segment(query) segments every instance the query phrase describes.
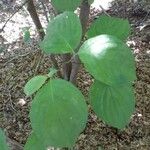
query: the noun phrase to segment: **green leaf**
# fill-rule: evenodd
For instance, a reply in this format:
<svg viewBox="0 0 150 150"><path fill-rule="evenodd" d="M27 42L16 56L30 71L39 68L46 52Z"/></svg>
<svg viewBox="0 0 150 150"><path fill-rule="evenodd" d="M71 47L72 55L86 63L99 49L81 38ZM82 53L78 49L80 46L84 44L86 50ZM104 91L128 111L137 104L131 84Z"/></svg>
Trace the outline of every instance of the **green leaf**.
<svg viewBox="0 0 150 150"><path fill-rule="evenodd" d="M47 53L61 54L64 53L71 53L75 52L73 51L79 44L81 39L82 31L81 24L79 19L76 14L75 14L72 12L64 12L64 13L59 15L52 20L49 24L48 26L46 35L40 46L43 51Z"/></svg>
<svg viewBox="0 0 150 150"><path fill-rule="evenodd" d="M115 36L120 39L122 40L126 40L130 33L130 25L128 21L129 20L124 20L119 18L106 16L107 15L103 15L99 17L100 18L96 20L91 26L88 32L87 33L87 34L89 38L103 34L106 34Z"/></svg>
<svg viewBox="0 0 150 150"><path fill-rule="evenodd" d="M118 86L109 86L98 81L95 81L90 90L90 102L94 110L98 117L108 124L119 129L123 129L129 122L131 116L134 111L135 107L134 92L131 85L130 84L126 84Z"/></svg>
<svg viewBox="0 0 150 150"><path fill-rule="evenodd" d="M77 7L81 4L81 0L51 0L51 2L55 9L60 12L67 11L75 11L73 10L77 9Z"/></svg>
<svg viewBox="0 0 150 150"><path fill-rule="evenodd" d="M28 96L32 95L34 93L40 89L47 79L48 77L49 76L39 75L37 76L36 76L29 80L26 84L24 88L24 93Z"/></svg>
<svg viewBox="0 0 150 150"><path fill-rule="evenodd" d="M95 37L88 40L82 45L79 51L79 56L81 60L84 64L86 68L94 77L96 79L106 84L111 85L115 85L122 84L128 82L130 82L136 79L135 68L134 58L132 54L130 49L120 40L113 36L107 35L101 35L96 37Z"/></svg>
<svg viewBox="0 0 150 150"><path fill-rule="evenodd" d="M71 147L74 145L77 138L81 132L82 132L86 125L87 119L87 106L84 98L80 91L70 83L67 81L58 79L56 80L49 80L48 83L43 86L37 93L33 101L31 108L30 117L31 121L31 125L38 138L43 139L43 143L46 147L50 146L57 147Z"/></svg>
<svg viewBox="0 0 150 150"><path fill-rule="evenodd" d="M32 132L30 136L29 136L25 145L24 150L46 150L46 149L40 140L39 140L34 132Z"/></svg>
<svg viewBox="0 0 150 150"><path fill-rule="evenodd" d="M9 150L8 146L7 145L5 135L3 131L2 131L0 127L0 149L3 150Z"/></svg>

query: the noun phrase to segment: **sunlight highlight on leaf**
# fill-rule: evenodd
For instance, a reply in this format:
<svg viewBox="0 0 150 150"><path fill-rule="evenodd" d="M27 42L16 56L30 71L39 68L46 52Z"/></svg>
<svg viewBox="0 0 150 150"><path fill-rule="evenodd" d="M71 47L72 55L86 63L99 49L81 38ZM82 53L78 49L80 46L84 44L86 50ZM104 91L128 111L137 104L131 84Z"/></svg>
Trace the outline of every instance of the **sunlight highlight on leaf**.
<svg viewBox="0 0 150 150"><path fill-rule="evenodd" d="M113 43L111 43L108 36L106 35L100 38L94 38L96 39L92 42L94 43L91 43L91 49L90 50L91 54L95 56L96 57L98 57L100 53L102 56L106 53L106 49L108 48L112 48L117 47L117 44Z"/></svg>

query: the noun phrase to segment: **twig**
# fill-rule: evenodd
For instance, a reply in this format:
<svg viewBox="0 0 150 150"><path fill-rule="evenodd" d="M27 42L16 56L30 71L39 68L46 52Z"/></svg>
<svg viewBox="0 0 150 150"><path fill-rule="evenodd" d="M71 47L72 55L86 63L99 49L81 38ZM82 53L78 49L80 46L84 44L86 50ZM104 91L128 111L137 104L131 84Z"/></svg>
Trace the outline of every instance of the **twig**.
<svg viewBox="0 0 150 150"><path fill-rule="evenodd" d="M75 48L75 52L78 52L80 47L82 44L82 43L84 40L85 35L87 30L87 26L89 19L90 10L90 6L87 0L83 0L80 8L80 15L79 15L82 26L82 32L83 30L82 35L82 39L80 43L76 49ZM80 65L80 60L78 56L75 56L72 62L72 68L70 76L70 81L74 84L76 84L76 80L78 72Z"/></svg>
<svg viewBox="0 0 150 150"><path fill-rule="evenodd" d="M46 9L45 4L44 6L43 0L40 0L41 4L43 8L45 17L46 17L47 22L48 24L49 20Z"/></svg>
<svg viewBox="0 0 150 150"><path fill-rule="evenodd" d="M20 11L19 10L20 10L24 7L23 6L29 1L27 0L17 9L17 11L14 12L8 19L0 30L0 33L4 31L4 27L5 28L7 24L16 13Z"/></svg>
<svg viewBox="0 0 150 150"><path fill-rule="evenodd" d="M75 85L76 84L76 80L79 68L80 68L80 63L81 65L79 57L77 56L76 55L72 62L72 68L70 76L70 82L74 84Z"/></svg>
<svg viewBox="0 0 150 150"><path fill-rule="evenodd" d="M18 59L20 57L24 57L30 54L32 52L29 52L21 55L17 55L19 56L14 57L5 63L4 66L16 59Z"/></svg>
<svg viewBox="0 0 150 150"><path fill-rule="evenodd" d="M59 70L57 71L57 75L61 78L62 78L61 72L60 72L58 64L56 58L55 60L55 56L51 54L50 57L53 65L55 69ZM44 59L44 54L41 50L41 53L40 53L38 58L37 56L38 60L38 61L35 68L34 75L36 75L40 66L41 62L42 63Z"/></svg>
<svg viewBox="0 0 150 150"><path fill-rule="evenodd" d="M23 150L23 145L14 140L10 139L11 138L7 137L7 142L9 146L12 150Z"/></svg>
<svg viewBox="0 0 150 150"><path fill-rule="evenodd" d="M44 31L41 23L36 10L33 0L28 0L28 2L27 9L34 23L39 34L40 39L43 40L45 35L45 32ZM44 57L44 55L42 51L39 51L39 54L37 58L38 61L36 66L35 73L36 75L36 71L37 72L40 65ZM58 70L59 70L58 68L57 61L54 56L51 56L51 59L53 59L54 67Z"/></svg>
<svg viewBox="0 0 150 150"><path fill-rule="evenodd" d="M59 67L57 61L55 57L55 55L51 54L51 56L50 56L53 64L55 68L55 69L59 70L57 71L57 75L61 78L62 78L62 75L59 69Z"/></svg>
<svg viewBox="0 0 150 150"><path fill-rule="evenodd" d="M61 61L58 63L65 64L72 62L74 58L79 54L77 53L76 53L73 55L72 56L68 61L64 60L65 61Z"/></svg>
<svg viewBox="0 0 150 150"><path fill-rule="evenodd" d="M62 54L61 57L62 55L62 59L63 61L61 62L66 62L62 64L63 71L62 75L60 71L58 71L58 75L62 78L66 79L64 80L69 80L70 76L69 78L71 71L71 64L72 66L71 61L71 55L69 54ZM54 8L52 4L51 4L53 12L55 17L60 14L58 13L60 12L57 12L55 8ZM54 55L51 55L51 59L53 60L55 68L57 65L58 67L57 61L55 59Z"/></svg>
<svg viewBox="0 0 150 150"><path fill-rule="evenodd" d="M150 11L149 10L142 21L143 23L146 19L150 14Z"/></svg>
<svg viewBox="0 0 150 150"><path fill-rule="evenodd" d="M80 12L79 17L81 22L82 28L82 39L84 39L85 34L87 30L87 26L89 19L90 10L90 6L88 2L88 0L82 0L82 3L80 7Z"/></svg>
<svg viewBox="0 0 150 150"><path fill-rule="evenodd" d="M27 7L27 9L32 19L32 20L34 23L38 32L40 39L43 40L45 35L45 33L42 25L39 18L34 4L33 0L28 0Z"/></svg>
<svg viewBox="0 0 150 150"><path fill-rule="evenodd" d="M36 75L38 71L40 65L43 61L44 57L44 55L41 50L40 53L38 57L37 56L38 60L38 61L35 68L34 75Z"/></svg>
<svg viewBox="0 0 150 150"><path fill-rule="evenodd" d="M69 80L72 66L70 59L71 61L71 54L63 54L62 56L62 60L65 62L67 62L62 64L63 72L63 78L68 81Z"/></svg>
<svg viewBox="0 0 150 150"><path fill-rule="evenodd" d="M106 15L110 17L110 16L106 11L100 4L99 6L102 10L102 12Z"/></svg>
<svg viewBox="0 0 150 150"><path fill-rule="evenodd" d="M12 109L16 112L18 111L14 108L12 100L11 96L12 98L11 93L9 88L8 91L9 101Z"/></svg>

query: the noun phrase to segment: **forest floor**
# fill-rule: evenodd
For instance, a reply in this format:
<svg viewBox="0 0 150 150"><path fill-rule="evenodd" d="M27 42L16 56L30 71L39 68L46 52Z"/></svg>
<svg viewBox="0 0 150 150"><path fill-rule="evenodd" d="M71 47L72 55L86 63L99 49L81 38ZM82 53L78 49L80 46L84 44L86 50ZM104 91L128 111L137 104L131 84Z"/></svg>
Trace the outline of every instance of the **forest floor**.
<svg viewBox="0 0 150 150"><path fill-rule="evenodd" d="M136 109L132 116L130 124L122 131L118 131L111 127L106 125L94 115L94 113L90 111L90 113L86 129L80 136L75 146L74 150L98 150L98 146L106 150L150 150L150 5L133 3L120 1L113 4L106 12L110 15L128 19L132 27L132 34L129 38L127 44L132 48L136 63L137 79L135 82L135 87ZM16 17L16 21L10 21L10 25L12 25L13 31L7 35L7 30L0 36L1 44L1 48L6 49L0 53L0 128L3 128L11 141L24 145L31 130L30 122L28 116L31 103L31 98L27 98L23 92L23 88L25 84L30 78L36 74L43 74L48 72L48 70L51 66L51 62L49 56L45 56L39 67L38 72L36 72L36 66L37 62L36 57L39 50L36 37L32 36L31 43L25 44L21 34L18 35L19 37L16 41L15 36L15 31L17 27L22 28L22 23L18 24L19 20ZM87 96L89 88L92 82L92 77L82 69L81 69L78 75L78 86L82 91L85 96ZM0 12L0 22L5 22L10 14L12 13L11 10ZM92 17L97 15L98 10L92 9ZM31 26L34 24L26 24ZM101 12L100 14L105 12ZM26 17L28 17L26 13Z"/></svg>

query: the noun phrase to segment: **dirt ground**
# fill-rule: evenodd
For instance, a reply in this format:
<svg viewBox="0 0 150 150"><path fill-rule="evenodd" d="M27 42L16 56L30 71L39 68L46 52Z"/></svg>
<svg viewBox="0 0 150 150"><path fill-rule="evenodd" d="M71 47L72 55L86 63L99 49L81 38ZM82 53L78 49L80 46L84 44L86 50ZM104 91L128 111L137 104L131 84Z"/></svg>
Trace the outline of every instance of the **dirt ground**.
<svg viewBox="0 0 150 150"><path fill-rule="evenodd" d="M100 13L107 13L112 16L116 16L128 19L132 27L132 34L129 38L127 43L132 49L135 59L136 63L137 79L135 82L135 87L136 109L135 113L132 116L130 124L123 130L119 131L111 127L106 125L94 115L94 114L90 109L90 113L86 129L80 136L74 148L76 150L100 150L100 147L105 150L150 150L150 5L147 3L138 3L118 1L113 3L112 7L111 7L105 12ZM23 43L22 34L20 34L18 39L14 41L8 42L4 39L6 30L0 37L1 43L1 48L5 49L0 55L0 127L3 128L9 138L13 142L23 146L31 130L30 122L28 116L31 103L31 98L27 98L23 92L23 88L25 84L30 78L36 74L43 74L48 72L48 70L51 66L50 56L45 56L39 68L38 72L36 72L36 66L37 62L36 57L39 50L36 35L33 34L31 42L27 44ZM88 73L86 73L84 69L81 69L78 76L78 87L81 89L85 96L87 96L88 91L90 84L91 86L92 79ZM10 8L10 10L0 12L1 22L5 22L8 16L12 13ZM91 14L92 18L98 14L98 10L93 9ZM11 36L16 33L14 27Z"/></svg>

